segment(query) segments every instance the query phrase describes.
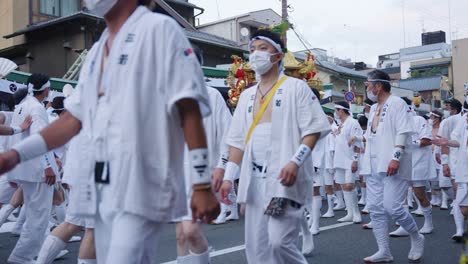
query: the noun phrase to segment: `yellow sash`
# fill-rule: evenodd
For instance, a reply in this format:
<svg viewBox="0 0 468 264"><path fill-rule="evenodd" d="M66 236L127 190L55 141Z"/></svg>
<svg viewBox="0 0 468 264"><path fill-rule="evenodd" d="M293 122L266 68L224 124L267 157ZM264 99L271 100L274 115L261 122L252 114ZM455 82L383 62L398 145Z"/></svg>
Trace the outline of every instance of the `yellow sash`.
<svg viewBox="0 0 468 264"><path fill-rule="evenodd" d="M283 76L274 86L269 93L266 99L262 105L259 111L256 115L248 131L247 136L245 140L245 144L247 144L250 139L252 133L254 129L260 120L264 113L268 105L273 97L276 93L277 90L281 85L288 77L287 76Z"/></svg>

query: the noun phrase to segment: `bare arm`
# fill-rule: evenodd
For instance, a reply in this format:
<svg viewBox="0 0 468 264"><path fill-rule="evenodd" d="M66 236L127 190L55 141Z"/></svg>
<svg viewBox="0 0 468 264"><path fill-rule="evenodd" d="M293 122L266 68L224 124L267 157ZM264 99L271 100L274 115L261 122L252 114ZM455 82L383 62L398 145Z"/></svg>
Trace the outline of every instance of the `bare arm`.
<svg viewBox="0 0 468 264"><path fill-rule="evenodd" d="M244 153L243 151L237 148L229 146L229 161L236 163L234 164L240 165L242 161Z"/></svg>
<svg viewBox="0 0 468 264"><path fill-rule="evenodd" d="M78 134L81 129L81 124L80 120L79 120L69 113L65 112L60 118L48 126L40 132L41 135L44 139L46 143L49 150L54 149L66 144L70 140L76 135Z"/></svg>

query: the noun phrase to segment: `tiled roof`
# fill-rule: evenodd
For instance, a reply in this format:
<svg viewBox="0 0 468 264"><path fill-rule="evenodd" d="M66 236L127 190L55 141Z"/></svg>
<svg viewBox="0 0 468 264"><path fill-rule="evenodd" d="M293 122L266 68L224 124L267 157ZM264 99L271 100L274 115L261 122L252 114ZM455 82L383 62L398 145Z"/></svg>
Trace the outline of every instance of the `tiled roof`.
<svg viewBox="0 0 468 264"><path fill-rule="evenodd" d="M441 86L441 82L442 78L441 76L430 76L432 77L414 78L400 80L400 82L397 82L396 85L399 88L411 90L416 92L427 91L435 90L439 90Z"/></svg>

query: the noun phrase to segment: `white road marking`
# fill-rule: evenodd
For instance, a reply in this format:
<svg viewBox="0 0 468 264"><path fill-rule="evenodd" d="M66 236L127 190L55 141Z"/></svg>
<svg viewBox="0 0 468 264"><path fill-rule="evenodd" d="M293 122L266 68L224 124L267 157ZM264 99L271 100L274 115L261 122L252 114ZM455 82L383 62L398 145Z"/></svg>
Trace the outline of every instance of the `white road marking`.
<svg viewBox="0 0 468 264"><path fill-rule="evenodd" d="M224 249L214 251L210 252L210 257L214 257L231 253L239 251L245 250L245 244L241 245ZM352 222L346 222L344 223L340 223L322 227L318 230L323 231L324 231L333 229L345 226L351 225L354 223ZM162 263L163 264L175 264L178 262L175 260L171 261Z"/></svg>

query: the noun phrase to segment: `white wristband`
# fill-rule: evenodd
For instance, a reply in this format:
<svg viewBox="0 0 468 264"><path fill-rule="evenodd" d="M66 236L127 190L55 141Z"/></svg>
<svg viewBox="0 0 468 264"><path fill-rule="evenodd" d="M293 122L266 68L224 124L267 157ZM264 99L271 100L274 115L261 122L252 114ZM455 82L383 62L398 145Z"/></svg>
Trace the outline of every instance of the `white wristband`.
<svg viewBox="0 0 468 264"><path fill-rule="evenodd" d="M414 145L420 147L421 145L421 140L414 140L413 143Z"/></svg>
<svg viewBox="0 0 468 264"><path fill-rule="evenodd" d="M298 149L297 151L292 158L291 161L295 163L300 167L302 166L306 159L310 154L311 152L311 148L304 144L301 144Z"/></svg>
<svg viewBox="0 0 468 264"><path fill-rule="evenodd" d="M232 183L233 182L237 179L239 178L239 174L240 168L236 163L230 161L228 162L227 163L224 178L224 180L229 181Z"/></svg>
<svg viewBox="0 0 468 264"><path fill-rule="evenodd" d="M34 134L29 137L15 145L11 148L18 152L20 159L21 162L23 162L37 157L48 152L47 144L43 138L40 134Z"/></svg>
<svg viewBox="0 0 468 264"><path fill-rule="evenodd" d="M219 159L218 163L217 168L220 168L226 170L226 167L229 159L229 155L227 154L222 154L220 158Z"/></svg>
<svg viewBox="0 0 468 264"><path fill-rule="evenodd" d="M442 154L441 157L441 164L443 165L447 165L449 162L449 158L448 154Z"/></svg>
<svg viewBox="0 0 468 264"><path fill-rule="evenodd" d="M190 165L192 169L191 174L191 181L192 185L199 184L204 184L211 183L211 179L208 166L208 157L209 157L207 148L203 148L201 149L197 149L189 150L189 155Z"/></svg>
<svg viewBox="0 0 468 264"><path fill-rule="evenodd" d="M16 134L22 133L24 131L18 126L11 126L11 127L13 131L13 135Z"/></svg>
<svg viewBox="0 0 468 264"><path fill-rule="evenodd" d="M404 150L403 148L399 147L395 147L393 153L392 161L393 160L398 161L400 161L401 158L403 154Z"/></svg>

